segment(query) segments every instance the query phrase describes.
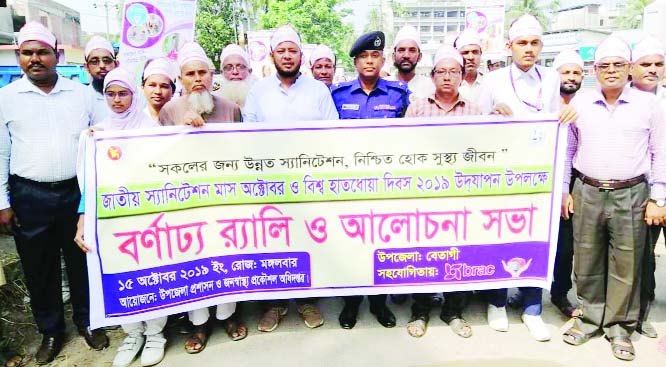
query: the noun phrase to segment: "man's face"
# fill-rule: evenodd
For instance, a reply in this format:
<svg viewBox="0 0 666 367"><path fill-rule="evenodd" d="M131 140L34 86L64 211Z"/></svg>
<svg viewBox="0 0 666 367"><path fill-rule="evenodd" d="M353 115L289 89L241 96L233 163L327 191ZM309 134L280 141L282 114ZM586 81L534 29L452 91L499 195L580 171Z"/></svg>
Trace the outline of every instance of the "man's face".
<svg viewBox="0 0 666 367"><path fill-rule="evenodd" d="M642 57L633 63L631 67L632 83L640 89L646 91L653 91L657 88L664 76L665 72L665 58L661 55L651 55Z"/></svg>
<svg viewBox="0 0 666 367"><path fill-rule="evenodd" d="M417 43L412 40L402 40L394 48L393 58L394 66L402 73L406 74L412 72L416 67L422 56Z"/></svg>
<svg viewBox="0 0 666 367"><path fill-rule="evenodd" d="M582 83L583 77L583 71L581 67L575 64L569 64L571 63L560 66L557 70L560 75L560 93L567 95L575 94L580 88Z"/></svg>
<svg viewBox="0 0 666 367"><path fill-rule="evenodd" d="M512 55L514 63L522 69L526 70L532 67L536 62L543 46L540 36L525 36L517 38L513 41L508 43L508 47Z"/></svg>
<svg viewBox="0 0 666 367"><path fill-rule="evenodd" d="M488 65L488 70L491 71L497 70L501 68L501 63L499 62L495 62L497 63L492 63Z"/></svg>
<svg viewBox="0 0 666 367"><path fill-rule="evenodd" d="M167 102L171 100L173 94L173 90L169 78L160 74L155 74L148 77L144 82L142 88L146 99L156 110L160 110Z"/></svg>
<svg viewBox="0 0 666 367"><path fill-rule="evenodd" d="M454 95L458 94L458 89L461 82L462 74L462 67L456 60L446 58L440 61L434 67L431 77L436 89L437 94L444 95Z"/></svg>
<svg viewBox="0 0 666 367"><path fill-rule="evenodd" d="M332 60L325 58L318 58L313 65L311 70L314 78L323 82L327 85L331 85L335 71L335 66Z"/></svg>
<svg viewBox="0 0 666 367"><path fill-rule="evenodd" d="M118 64L111 53L107 50L103 49L95 49L90 52L85 64L86 68L92 77L99 80L103 80L108 72L116 68Z"/></svg>
<svg viewBox="0 0 666 367"><path fill-rule="evenodd" d="M382 51L374 50L367 50L360 53L354 60L354 64L359 74L360 75L366 78L379 78L380 71L384 64L385 60L384 56Z"/></svg>
<svg viewBox="0 0 666 367"><path fill-rule="evenodd" d="M58 60L55 50L49 46L39 41L26 41L21 44L19 48L19 63L23 71L30 80L34 82L40 82L48 80L54 77L56 73L56 67Z"/></svg>
<svg viewBox="0 0 666 367"><path fill-rule="evenodd" d="M302 54L301 50L296 43L290 41L286 41L278 44L271 54L278 74L284 77L293 77L297 75L300 70Z"/></svg>
<svg viewBox="0 0 666 367"><path fill-rule="evenodd" d="M601 85L602 89L614 89L623 88L628 81L629 72L629 63L626 59L619 57L607 57L602 59L594 66L596 71L597 79Z"/></svg>
<svg viewBox="0 0 666 367"><path fill-rule="evenodd" d="M212 89L212 73L209 68L208 64L202 61L190 61L181 67L181 71L180 80L186 93L186 94L202 92L202 91L206 90L210 92Z"/></svg>
<svg viewBox="0 0 666 367"><path fill-rule="evenodd" d="M465 71L472 74L476 73L480 65L481 57L482 53L480 45L466 45L459 50L459 52L463 58L465 62Z"/></svg>
<svg viewBox="0 0 666 367"><path fill-rule="evenodd" d="M221 66L221 70L225 79L231 81L239 81L243 80L248 77L251 71L245 61L241 56L237 55L230 55L225 58Z"/></svg>

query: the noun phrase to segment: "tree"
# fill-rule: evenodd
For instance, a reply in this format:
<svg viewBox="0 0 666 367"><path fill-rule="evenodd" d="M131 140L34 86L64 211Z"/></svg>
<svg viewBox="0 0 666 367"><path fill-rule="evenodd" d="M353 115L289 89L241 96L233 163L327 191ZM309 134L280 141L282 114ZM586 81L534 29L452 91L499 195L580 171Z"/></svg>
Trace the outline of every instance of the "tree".
<svg viewBox="0 0 666 367"><path fill-rule="evenodd" d="M626 8L624 8L621 15L617 17L616 24L619 28L624 29L636 29L641 27L643 22L643 17L644 11L646 6L653 2L655 0L628 0L626 4Z"/></svg>
<svg viewBox="0 0 666 367"><path fill-rule="evenodd" d="M232 0L198 0L198 8L195 27L196 33L195 38L205 51L207 55L219 69L219 55L224 46L237 42L237 31L236 26L244 16L243 12L236 6L236 1Z"/></svg>
<svg viewBox="0 0 666 367"><path fill-rule="evenodd" d="M260 16L260 26L264 29L273 29L285 24L291 24L299 33L304 43L325 44L332 48L336 53L339 63L347 67L351 65L351 60L348 56L348 51L353 40L353 31L351 26L342 22L342 18L351 12L349 9L336 9L345 0L293 0L271 1L265 0L267 5L267 11Z"/></svg>
<svg viewBox="0 0 666 367"><path fill-rule="evenodd" d="M547 2L536 0L515 0L512 5L507 10L505 16L505 23L506 29L508 29L512 21L526 13L533 15L538 19L544 29L548 29L551 21L549 18L550 14L559 8L559 0L554 0Z"/></svg>

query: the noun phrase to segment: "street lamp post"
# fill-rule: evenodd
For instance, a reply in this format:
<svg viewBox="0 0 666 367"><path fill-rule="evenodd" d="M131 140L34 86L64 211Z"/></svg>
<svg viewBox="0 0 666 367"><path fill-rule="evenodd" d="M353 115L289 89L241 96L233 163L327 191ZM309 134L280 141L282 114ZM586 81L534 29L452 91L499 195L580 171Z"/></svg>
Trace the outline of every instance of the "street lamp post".
<svg viewBox="0 0 666 367"><path fill-rule="evenodd" d="M118 5L116 0L105 0L103 1L95 2L92 4L94 8L102 8L102 6L105 10L106 28L106 38L110 40L109 19L109 9L111 8L115 8L113 9L118 10Z"/></svg>

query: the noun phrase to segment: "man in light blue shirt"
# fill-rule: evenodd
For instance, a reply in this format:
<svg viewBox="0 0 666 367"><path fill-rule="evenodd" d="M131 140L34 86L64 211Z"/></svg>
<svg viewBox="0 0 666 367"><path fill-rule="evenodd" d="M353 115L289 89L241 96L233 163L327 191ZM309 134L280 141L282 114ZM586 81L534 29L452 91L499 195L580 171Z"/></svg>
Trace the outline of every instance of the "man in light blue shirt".
<svg viewBox="0 0 666 367"><path fill-rule="evenodd" d="M329 90L325 84L308 76L301 74L300 70L302 55L298 34L290 28L291 32L286 32L286 26L276 30L271 42L272 56L277 72L274 76L269 76L254 84L248 94L243 111L243 122L277 122L327 120L338 120L338 114Z"/></svg>
<svg viewBox="0 0 666 367"><path fill-rule="evenodd" d="M95 106L96 112L103 118L107 117L109 112L106 101L103 94L103 85L105 76L119 65L118 61L115 57L115 51L111 43L106 39L100 36L92 36L85 46L84 54L85 60L85 67L91 77L91 82L89 88L90 93L95 97Z"/></svg>

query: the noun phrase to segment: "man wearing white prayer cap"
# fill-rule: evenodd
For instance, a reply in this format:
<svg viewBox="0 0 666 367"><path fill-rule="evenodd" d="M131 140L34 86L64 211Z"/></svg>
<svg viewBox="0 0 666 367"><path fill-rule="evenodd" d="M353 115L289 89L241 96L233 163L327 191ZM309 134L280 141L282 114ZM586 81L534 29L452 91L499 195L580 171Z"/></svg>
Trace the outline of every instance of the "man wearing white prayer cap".
<svg viewBox="0 0 666 367"><path fill-rule="evenodd" d="M554 60L552 66L560 75L560 94L563 103L568 104L575 95L577 91L581 88L583 77L583 72L584 62L576 50L570 49L565 49L558 54Z"/></svg>
<svg viewBox="0 0 666 367"><path fill-rule="evenodd" d="M433 94L435 89L431 79L423 75L416 75L416 69L418 64L422 58L421 45L419 33L416 28L410 25L406 25L399 30L395 37L393 51L393 64L397 69L397 73L385 78L388 80L399 81L408 83L408 87L411 92L410 101L428 97Z"/></svg>
<svg viewBox="0 0 666 367"><path fill-rule="evenodd" d="M65 259L66 270L70 277L72 317L77 330L91 348L100 350L108 346L109 340L102 330L91 331L89 327L89 289L86 256L73 241L78 220L78 206L81 196L76 174L78 144L80 132L101 120L94 111L92 94L81 84L58 75L56 71L58 60L56 37L40 22L30 22L22 27L18 35L19 48L18 61L25 76L0 89L0 226L13 225L14 240L22 265L34 320L43 339L35 355L37 364L49 364L58 354L64 342L66 329L61 288L61 252Z"/></svg>
<svg viewBox="0 0 666 367"><path fill-rule="evenodd" d="M635 45L632 51L631 86L639 90L654 94L658 97L662 110L666 111L666 94L660 83L665 73L665 63L664 46L656 37L647 36ZM658 335L654 327L648 320L650 310L655 298L655 289L656 285L654 273L656 269L654 251L655 246L663 227L659 226L651 226L648 238L649 245L645 249L643 280L641 284L641 304L639 316L639 322L636 330L643 335L655 339Z"/></svg>
<svg viewBox="0 0 666 367"><path fill-rule="evenodd" d="M573 212L575 284L583 313L563 335L563 340L570 345L582 345L595 335L603 334L610 341L612 354L620 360L634 360L635 352L630 336L636 329L639 321L641 290L648 226L662 224L666 211L666 118L658 100L654 94L627 87L630 72L631 50L627 43L612 34L598 46L595 55L595 69L598 87L578 94L570 103L581 116L570 127L564 173L562 214L564 218ZM572 194L567 191L574 180Z"/></svg>
<svg viewBox="0 0 666 367"><path fill-rule="evenodd" d="M242 47L236 44L229 44L222 51L220 57L220 67L222 74L222 79L219 83L219 87L214 93L230 100L242 107L244 106L247 95L257 79L252 73L249 55Z"/></svg>
<svg viewBox="0 0 666 367"><path fill-rule="evenodd" d="M481 45L481 39L478 33L472 29L465 29L457 38L454 43L454 46L463 57L464 61L464 73L462 82L459 91L463 97L471 101L477 101L480 91L483 79L483 75L478 71L481 63L482 50Z"/></svg>
<svg viewBox="0 0 666 367"><path fill-rule="evenodd" d="M310 58L310 65L312 74L314 78L321 81L329 87L332 83L336 68L336 58L334 52L327 46L323 44L319 44L312 52Z"/></svg>
<svg viewBox="0 0 666 367"><path fill-rule="evenodd" d="M159 122L159 114L164 105L170 101L175 93L176 87L175 83L178 75L178 71L176 66L171 59L165 57L161 57L147 61L142 74L142 89L147 102L144 113L154 120Z"/></svg>
<svg viewBox="0 0 666 367"><path fill-rule="evenodd" d="M85 67L92 79L90 85L91 91L96 98L96 107L102 115L106 117L110 112L103 95L103 87L104 79L108 72L116 68L118 65L112 45L108 40L98 35L95 35L90 38L85 47L84 51Z"/></svg>
<svg viewBox="0 0 666 367"><path fill-rule="evenodd" d="M525 117L538 113L560 113L560 122L570 122L575 120L576 112L566 107L561 107L559 91L560 81L559 74L553 69L535 64L543 47L542 38L542 27L534 16L526 14L513 21L508 33L507 49L511 52L513 61L509 66L489 73L485 75L478 101L484 113L494 113L510 116ZM550 332L541 318L542 309L541 288L521 287L517 302L521 303L523 308L522 319L533 337L540 342L550 340ZM498 331L507 331L509 326L506 313L507 289L488 290L488 320L490 327Z"/></svg>

